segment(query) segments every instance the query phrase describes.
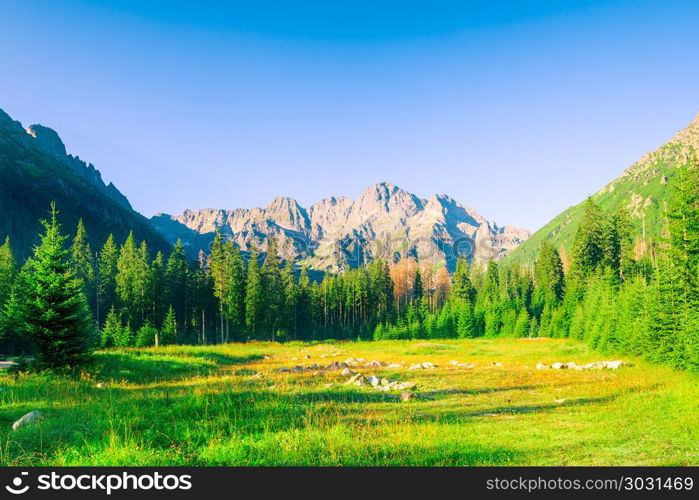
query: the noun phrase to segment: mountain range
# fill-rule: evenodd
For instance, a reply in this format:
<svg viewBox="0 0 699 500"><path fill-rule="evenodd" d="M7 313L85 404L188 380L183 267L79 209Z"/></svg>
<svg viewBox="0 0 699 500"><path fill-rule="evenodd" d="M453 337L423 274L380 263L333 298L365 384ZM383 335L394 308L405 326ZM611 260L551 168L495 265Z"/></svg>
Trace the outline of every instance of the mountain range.
<svg viewBox="0 0 699 500"><path fill-rule="evenodd" d="M74 234L78 220L82 218L94 249L98 249L105 241L109 233L113 233L118 242L124 241L131 229L138 240L146 240L151 249L167 251L170 247L169 243L151 227L146 218L133 210L127 198L111 183L105 184L95 166L67 153L63 142L55 131L42 125L32 125L26 128L0 108L0 239L10 236L12 246L18 257L26 258L38 240L38 235L41 230L40 219L47 219L50 203L55 201L65 233Z"/></svg>
<svg viewBox="0 0 699 500"><path fill-rule="evenodd" d="M182 240L190 255L195 255L209 245L217 229L244 250L250 250L253 246L263 251L267 248L270 238L274 238L283 257L307 263L313 270L338 271L359 266L375 258L383 258L392 261L408 256L453 269L458 255L482 261L501 258L529 237L528 231L510 226L500 226L446 195L435 195L425 200L388 182L379 182L367 189L355 200L345 197L327 197L306 209L292 198L276 197L264 208L187 210L179 215L157 214L150 222L171 244L178 239Z"/></svg>
<svg viewBox="0 0 699 500"><path fill-rule="evenodd" d="M457 254L476 261L505 258L507 262L529 263L535 259L541 243L547 240L560 249L568 251L582 216L583 203L570 207L532 235L525 230L510 226L501 226L485 218L473 209L446 195L435 195L426 200L387 182L379 182L368 188L355 200L340 196L326 198L305 209L293 198L276 197L263 208L185 210L181 215L158 214L149 220L134 210L126 197L112 183L106 184L96 167L69 153L56 131L41 125L23 126L0 109L0 240L9 235L19 258L26 257L38 240L39 220L47 216L50 202L56 201L66 232L73 234L79 218L83 218L94 248L98 248L110 232L121 242L132 229L137 239L147 241L151 249L166 251L180 238L192 259L208 250L217 228L245 252L254 247L264 253L272 237L277 242L282 258L295 260L319 271L338 271L359 266L375 258L383 258L393 261L409 256L454 270ZM664 203L669 195L669 184L680 166L699 151L699 114L692 122L659 148L644 155L617 178L591 196L605 211L623 207L631 213L638 236L657 237L664 231Z"/></svg>
<svg viewBox="0 0 699 500"><path fill-rule="evenodd" d="M594 202L604 209L610 211L623 206L631 215L637 237L656 238L663 233L665 226L664 207L669 194L670 182L681 166L685 165L692 156L696 156L699 149L699 113L694 120L687 126L678 132L665 144L653 151L647 153L615 179L591 196ZM583 213L583 202L567 209L533 234L529 239L512 251L506 261L533 262L543 241L548 241L557 248L567 251L571 247L574 235L580 223Z"/></svg>

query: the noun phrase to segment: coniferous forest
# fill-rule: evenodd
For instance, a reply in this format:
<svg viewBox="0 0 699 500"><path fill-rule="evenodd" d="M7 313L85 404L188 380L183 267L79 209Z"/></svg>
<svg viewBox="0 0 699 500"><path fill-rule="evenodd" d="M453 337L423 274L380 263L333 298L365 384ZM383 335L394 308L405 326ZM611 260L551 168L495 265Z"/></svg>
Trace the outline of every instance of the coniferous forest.
<svg viewBox="0 0 699 500"><path fill-rule="evenodd" d="M142 347L175 344L211 344L257 340L414 339L497 337L567 337L579 339L602 351L631 354L684 369L699 370L699 167L694 159L673 180L672 195L665 209L666 229L661 238L649 239L635 231L629 214L622 208L606 213L588 199L570 251L560 251L546 242L540 248L536 262L530 265L490 261L485 265L460 259L453 275L407 258L392 262L376 260L363 267L313 281L306 268L280 258L273 240L263 257L253 249L245 259L240 249L217 233L209 253L192 262L187 257L179 241L168 255L153 252L131 234L122 242L109 236L100 249L91 248L82 220L70 241L60 223L60 207L52 206L39 243L25 262L16 262L9 237L0 248L0 333L6 352L34 354L47 366L79 365L93 349L112 347Z"/></svg>

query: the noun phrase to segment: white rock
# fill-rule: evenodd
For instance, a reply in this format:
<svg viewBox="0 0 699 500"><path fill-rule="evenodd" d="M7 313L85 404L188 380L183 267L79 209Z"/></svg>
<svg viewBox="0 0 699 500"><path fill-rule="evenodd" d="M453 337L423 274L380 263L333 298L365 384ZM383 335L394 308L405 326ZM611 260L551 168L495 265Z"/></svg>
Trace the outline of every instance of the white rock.
<svg viewBox="0 0 699 500"><path fill-rule="evenodd" d="M560 362L555 362L557 363L553 363L551 366L552 369L564 369L565 367L565 365L564 364Z"/></svg>
<svg viewBox="0 0 699 500"><path fill-rule="evenodd" d="M537 369L539 370L544 369L548 369L549 367L549 365L541 363L537 363L536 368Z"/></svg>
<svg viewBox="0 0 699 500"><path fill-rule="evenodd" d="M344 368L341 373L343 377L344 376L350 376L356 374L352 370L348 368Z"/></svg>
<svg viewBox="0 0 699 500"><path fill-rule="evenodd" d="M424 369L428 369L435 368L436 365L430 362L423 362L422 364L422 368Z"/></svg>
<svg viewBox="0 0 699 500"><path fill-rule="evenodd" d="M371 386L376 387L380 384L380 379L377 377L373 375L369 376L366 380Z"/></svg>
<svg viewBox="0 0 699 500"><path fill-rule="evenodd" d="M44 420L43 414L40 411L36 410L23 415L20 419L13 423L12 429L15 430L22 426L38 422Z"/></svg>
<svg viewBox="0 0 699 500"><path fill-rule="evenodd" d="M388 365L388 368L402 368L403 366L402 364L394 363Z"/></svg>
<svg viewBox="0 0 699 500"><path fill-rule="evenodd" d="M616 361L612 361L604 362L606 368L615 370L625 364L623 361L618 360Z"/></svg>
<svg viewBox="0 0 699 500"><path fill-rule="evenodd" d="M603 362L592 362L594 363L590 363L583 366L584 369L603 369L605 366Z"/></svg>

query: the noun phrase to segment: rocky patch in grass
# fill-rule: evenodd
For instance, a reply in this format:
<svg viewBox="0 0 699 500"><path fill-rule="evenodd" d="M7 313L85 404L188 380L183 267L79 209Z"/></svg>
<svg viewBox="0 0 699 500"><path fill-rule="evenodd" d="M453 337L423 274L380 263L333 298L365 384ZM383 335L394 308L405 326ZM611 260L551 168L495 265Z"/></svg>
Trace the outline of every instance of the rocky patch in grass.
<svg viewBox="0 0 699 500"><path fill-rule="evenodd" d="M596 370L609 369L614 370L618 369L622 366L628 365L628 363L620 360L613 361L601 361L580 365L574 362L566 362L568 363L557 362L550 365L539 363L536 365L536 369L542 370L543 369L568 369L580 371L583 370Z"/></svg>

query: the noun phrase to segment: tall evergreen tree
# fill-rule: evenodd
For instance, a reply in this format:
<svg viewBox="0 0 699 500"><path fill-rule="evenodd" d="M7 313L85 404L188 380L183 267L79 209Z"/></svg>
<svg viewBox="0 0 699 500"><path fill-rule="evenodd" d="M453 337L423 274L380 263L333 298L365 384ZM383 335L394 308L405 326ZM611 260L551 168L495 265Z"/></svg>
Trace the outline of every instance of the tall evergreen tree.
<svg viewBox="0 0 699 500"><path fill-rule="evenodd" d="M262 267L262 276L264 304L264 321L265 327L270 334L273 341L276 339L276 334L281 322L281 314L283 310L284 294L277 244L274 239L270 239L266 257Z"/></svg>
<svg viewBox="0 0 699 500"><path fill-rule="evenodd" d="M94 261L95 260L89 242L82 218L78 223L77 230L70 249L70 262L74 269L78 278L81 280L84 292L91 311L96 315L97 295L95 276L96 275Z"/></svg>
<svg viewBox="0 0 699 500"><path fill-rule="evenodd" d="M0 248L0 308L6 303L11 293L17 271L17 267L14 255L10 243L10 238L7 236L4 243Z"/></svg>
<svg viewBox="0 0 699 500"><path fill-rule="evenodd" d="M65 247L65 236L61 235L55 205L52 203L50 220L42 222L44 229L40 244L34 249L31 266L27 279L28 287L23 319L24 329L29 339L36 345L38 360L46 366L53 368L78 365L84 362L89 355L92 330L90 316L82 288L82 284L69 262L68 251Z"/></svg>
<svg viewBox="0 0 699 500"><path fill-rule="evenodd" d="M114 237L111 233L107 239L100 252L98 257L96 278L97 284L98 303L96 309L97 313L96 322L101 325L103 319L111 308L116 305L117 298L116 289L116 278L118 267L119 250L114 241Z"/></svg>
<svg viewBox="0 0 699 500"><path fill-rule="evenodd" d="M246 294L245 301L246 325L251 336L255 339L263 327L262 323L264 302L264 294L262 280L262 275L258 260L258 254L254 246L250 251L247 272Z"/></svg>

